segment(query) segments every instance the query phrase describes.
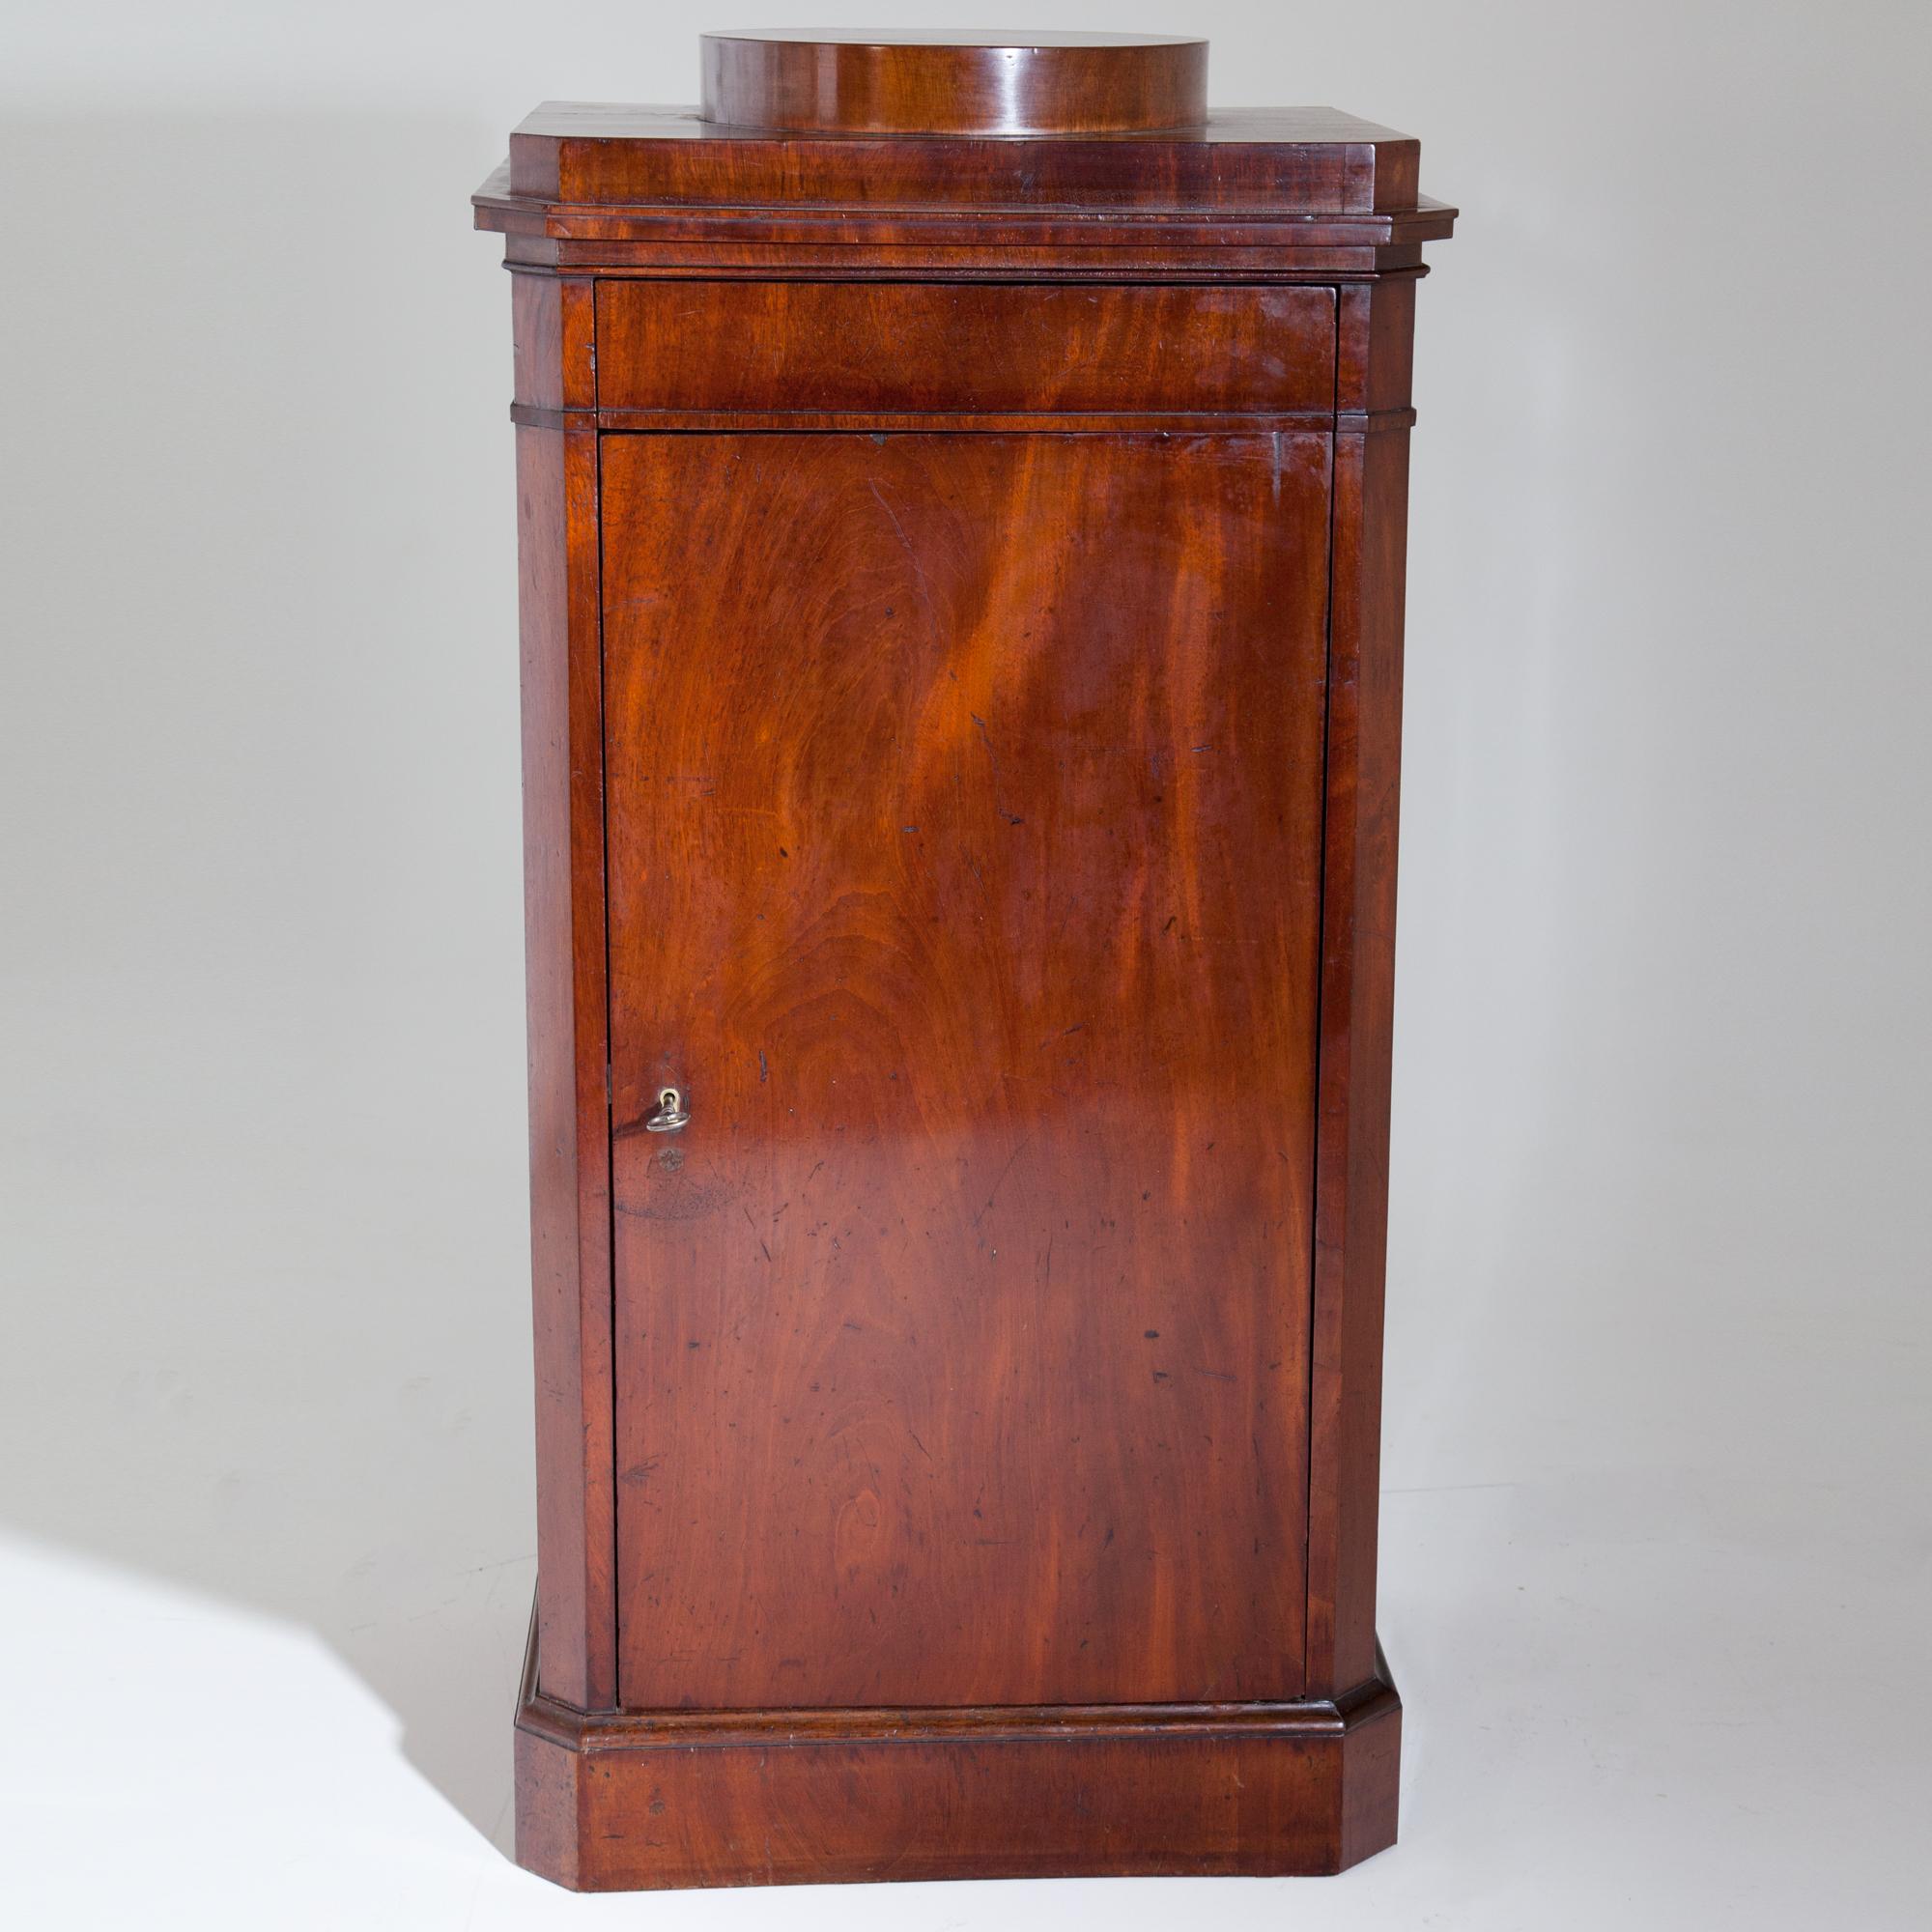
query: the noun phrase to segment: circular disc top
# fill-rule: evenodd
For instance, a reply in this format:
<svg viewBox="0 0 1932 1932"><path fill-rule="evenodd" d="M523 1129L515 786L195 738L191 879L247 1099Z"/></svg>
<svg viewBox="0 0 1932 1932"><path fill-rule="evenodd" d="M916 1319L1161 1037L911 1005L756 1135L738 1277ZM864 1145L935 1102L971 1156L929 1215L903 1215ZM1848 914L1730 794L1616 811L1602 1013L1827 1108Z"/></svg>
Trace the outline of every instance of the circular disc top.
<svg viewBox="0 0 1932 1932"><path fill-rule="evenodd" d="M701 35L702 114L707 121L742 128L830 133L1037 135L1153 131L1198 125L1206 120L1207 41L1175 37L1022 32L881 30L720 31Z"/></svg>

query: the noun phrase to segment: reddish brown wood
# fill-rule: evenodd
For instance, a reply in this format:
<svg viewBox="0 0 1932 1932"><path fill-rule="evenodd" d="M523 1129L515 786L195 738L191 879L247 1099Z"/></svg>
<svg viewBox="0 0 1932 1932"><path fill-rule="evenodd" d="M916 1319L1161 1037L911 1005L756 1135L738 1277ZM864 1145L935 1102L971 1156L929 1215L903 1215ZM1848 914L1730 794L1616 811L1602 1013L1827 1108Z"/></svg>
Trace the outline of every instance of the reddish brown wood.
<svg viewBox="0 0 1932 1932"><path fill-rule="evenodd" d="M1376 1668L1375 1602L1402 683L1407 430L1401 428L1336 439L1333 584L1328 674L1327 805L1321 1001L1321 1094L1318 1168L1308 1649L1311 1687L1335 1693L1367 1679ZM1348 291L1344 303L1344 391L1385 406L1407 397L1413 281Z"/></svg>
<svg viewBox="0 0 1932 1932"><path fill-rule="evenodd" d="M1159 187L1148 189L1146 207L1112 209L1093 185L1056 205L985 207L929 197L914 208L864 208L821 201L777 204L747 199L730 142L717 138L705 155L689 156L687 189L678 200L588 205L516 195L506 165L475 196L477 225L505 233L508 260L535 267L594 269L600 276L690 276L809 279L1191 282L1321 281L1420 268L1420 242L1449 235L1455 212L1419 196L1404 207L1388 182L1397 161L1387 155L1370 192L1386 206L1350 211L1294 205L1328 198L1320 181L1255 207L1224 209ZM955 191L952 156L929 154L923 165L935 198ZM1000 183L997 193L1025 199L1031 178ZM919 195L920 168L904 165L903 192ZM830 172L817 185L829 194L840 182ZM810 142L813 166L826 140Z"/></svg>
<svg viewBox="0 0 1932 1932"><path fill-rule="evenodd" d="M1336 394L1338 422L1357 411L1383 419L1377 427L1409 427L1416 274L1391 274L1338 290L1338 341Z"/></svg>
<svg viewBox="0 0 1932 1932"><path fill-rule="evenodd" d="M1115 288L623 281L607 283L598 295L599 401L603 406L675 411L794 411L808 394L814 410L859 412L1192 412L1332 410L1336 361L1335 292L1326 288ZM1167 346L1185 339L1193 347L1188 358L1174 357Z"/></svg>
<svg viewBox="0 0 1932 1932"><path fill-rule="evenodd" d="M557 106L525 123L476 218L505 233L514 282L523 572L540 1509L537 1629L518 1730L520 1859L582 1888L902 1876L1335 1870L1393 1839L1401 1716L1374 1640L1376 1516L1410 347L1420 249L1452 216L1415 192L1416 144L1327 110L1254 110L1191 129L1017 140L979 134L741 131L673 110ZM644 1115L667 1081L689 1092L682 1133L648 1133ZM835 116L891 92L831 92Z"/></svg>
<svg viewBox="0 0 1932 1932"><path fill-rule="evenodd" d="M1298 1691L1328 470L1327 438L677 437L610 438L604 461L618 1354L621 1687L627 1707L1291 1697ZM688 1092L694 1123L673 1141L641 1129L664 1082Z"/></svg>
<svg viewBox="0 0 1932 1932"><path fill-rule="evenodd" d="M865 31L807 30L704 34L700 38L701 112L705 120L752 128L851 133L914 131L1011 136L1161 130L1201 124L1207 118L1207 42L1149 36L984 33L898 31L888 37Z"/></svg>
<svg viewBox="0 0 1932 1932"><path fill-rule="evenodd" d="M586 1710L615 1699L609 1146L605 1079L604 852L596 436L517 431L522 637L532 1236L537 1390L539 1625L545 1690ZM512 280L518 384L532 396L581 397L587 367L588 288L520 276Z"/></svg>
<svg viewBox="0 0 1932 1932"><path fill-rule="evenodd" d="M1419 143L1389 128L1322 107L1241 109L1217 113L1202 128L1130 135L1065 135L1037 142L955 134L795 136L730 130L684 109L553 101L535 110L510 137L508 193L553 204L876 208L918 221L951 210L1092 209L1118 215L1143 210L1360 214L1416 209Z"/></svg>
<svg viewBox="0 0 1932 1932"><path fill-rule="evenodd" d="M563 313L566 292L583 286L539 275L517 275L512 281L513 393L518 404L530 409L558 410L564 406L566 387ZM594 403L594 385L589 400Z"/></svg>
<svg viewBox="0 0 1932 1932"><path fill-rule="evenodd" d="M1313 1875L1338 1872L1394 1842L1402 1707L1384 1678L1348 1698L1274 1705L1045 1707L583 1718L536 1694L526 1678L516 1735L517 1859L528 1868L577 1889L1073 1875Z"/></svg>
<svg viewBox="0 0 1932 1932"><path fill-rule="evenodd" d="M615 409L578 412L530 410L513 404L512 419L535 428L598 428L616 431L837 431L876 433L918 431L1114 433L1210 434L1315 431L1361 434L1375 428L1409 427L1413 412L1294 412L1037 411L1033 412L754 410L728 411Z"/></svg>

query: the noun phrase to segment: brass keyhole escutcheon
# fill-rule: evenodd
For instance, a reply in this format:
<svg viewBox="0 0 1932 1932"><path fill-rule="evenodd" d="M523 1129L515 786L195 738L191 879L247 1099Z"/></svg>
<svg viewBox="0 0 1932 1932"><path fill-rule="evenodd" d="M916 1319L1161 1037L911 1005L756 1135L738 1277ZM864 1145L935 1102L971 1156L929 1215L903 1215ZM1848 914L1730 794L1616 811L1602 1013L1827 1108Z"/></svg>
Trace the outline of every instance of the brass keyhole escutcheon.
<svg viewBox="0 0 1932 1932"><path fill-rule="evenodd" d="M653 1132L676 1132L688 1124L690 1117L685 1107L683 1096L679 1089L668 1086L660 1090L657 1105L644 1122L646 1129Z"/></svg>

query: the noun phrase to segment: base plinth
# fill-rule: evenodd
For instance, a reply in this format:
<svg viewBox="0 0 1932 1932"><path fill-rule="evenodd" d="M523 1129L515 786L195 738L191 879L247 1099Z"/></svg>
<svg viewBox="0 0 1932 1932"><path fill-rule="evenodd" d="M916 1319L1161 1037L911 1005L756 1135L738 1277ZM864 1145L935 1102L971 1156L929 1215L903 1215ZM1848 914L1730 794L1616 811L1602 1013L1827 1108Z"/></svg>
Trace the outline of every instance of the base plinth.
<svg viewBox="0 0 1932 1932"><path fill-rule="evenodd" d="M577 1713L538 1692L533 1633L516 1727L517 1862L573 1889L597 1890L769 1884L1097 1875L1313 1875L1338 1872L1395 1842L1402 1705L1386 1673L1335 1703L749 1712Z"/></svg>

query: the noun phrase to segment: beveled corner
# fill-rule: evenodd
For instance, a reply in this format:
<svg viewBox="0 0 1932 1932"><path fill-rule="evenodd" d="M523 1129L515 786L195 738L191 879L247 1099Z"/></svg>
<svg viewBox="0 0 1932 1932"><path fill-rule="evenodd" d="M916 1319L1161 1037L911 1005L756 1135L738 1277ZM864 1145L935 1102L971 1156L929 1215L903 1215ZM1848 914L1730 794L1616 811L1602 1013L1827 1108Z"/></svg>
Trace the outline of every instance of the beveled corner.
<svg viewBox="0 0 1932 1932"><path fill-rule="evenodd" d="M587 1714L539 1691L533 1631L516 1724L516 1861L527 1869L574 1890L1015 1877L1334 1875L1395 1842L1402 1704L1386 1670L1335 1702Z"/></svg>

